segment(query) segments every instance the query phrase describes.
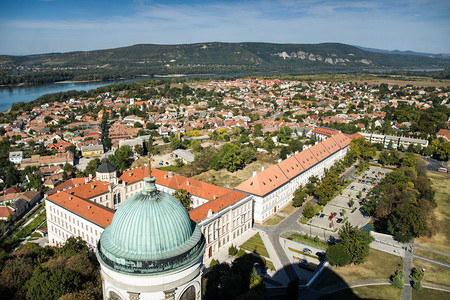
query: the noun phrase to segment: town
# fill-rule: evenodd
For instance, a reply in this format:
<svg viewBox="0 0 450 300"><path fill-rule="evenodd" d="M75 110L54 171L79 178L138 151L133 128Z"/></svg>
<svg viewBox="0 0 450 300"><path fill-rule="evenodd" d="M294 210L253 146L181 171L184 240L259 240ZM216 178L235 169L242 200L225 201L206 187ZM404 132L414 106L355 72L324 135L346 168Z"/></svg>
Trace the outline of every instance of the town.
<svg viewBox="0 0 450 300"><path fill-rule="evenodd" d="M394 288L403 278L414 277L412 284L449 290L450 282L433 281L439 272L448 272L448 245L429 250L431 236L441 236L444 222L433 214L448 197L448 187L438 192L439 182L448 182L448 161L450 157L450 89L443 84L433 86L363 81L284 80L271 78L205 79L199 80L180 79L141 81L103 87L96 90L44 96L30 103L15 105L0 117L0 161L2 190L0 212L4 258L32 241L41 246L62 246L72 237L80 237L91 251L96 248L105 229L109 226L122 203L145 189L147 177L153 178L157 190L172 195L180 201L205 238L204 266L214 275L214 267L251 253L260 260L254 263L257 274L263 281L269 295L290 295L289 286L295 283L314 297L335 293L333 278L327 273L332 267L369 263L374 256L389 262L391 266L382 272L386 277L344 278L345 282L360 280L385 280L395 286L386 292L398 296L399 291ZM362 252L343 258L339 249L345 246L345 231L361 237ZM421 229L399 212L416 211L415 219L424 224ZM402 179L414 187L399 186L396 196L386 185L396 186ZM399 195L403 192L414 199L404 211L406 200ZM207 286L205 298L213 299L214 291ZM432 173L433 190L426 173ZM386 203L377 200L386 196Z"/></svg>

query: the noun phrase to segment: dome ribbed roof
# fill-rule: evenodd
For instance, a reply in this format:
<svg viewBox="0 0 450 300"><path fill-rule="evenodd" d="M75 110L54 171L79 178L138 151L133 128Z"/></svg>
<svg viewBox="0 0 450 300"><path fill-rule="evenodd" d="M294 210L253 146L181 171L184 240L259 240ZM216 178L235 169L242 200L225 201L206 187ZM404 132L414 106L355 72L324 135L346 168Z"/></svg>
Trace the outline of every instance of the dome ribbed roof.
<svg viewBox="0 0 450 300"><path fill-rule="evenodd" d="M103 173L109 173L113 172L117 170L116 167L115 167L111 164L107 158L104 158L102 161L102 162L96 170L96 172Z"/></svg>
<svg viewBox="0 0 450 300"><path fill-rule="evenodd" d="M171 195L157 190L153 179L145 178L143 191L135 194L128 198L117 210L110 225L106 228L101 237L97 250L98 257L110 267L121 272L147 274L166 272L184 266L202 255L205 247L205 241L198 226L191 219L180 201Z"/></svg>

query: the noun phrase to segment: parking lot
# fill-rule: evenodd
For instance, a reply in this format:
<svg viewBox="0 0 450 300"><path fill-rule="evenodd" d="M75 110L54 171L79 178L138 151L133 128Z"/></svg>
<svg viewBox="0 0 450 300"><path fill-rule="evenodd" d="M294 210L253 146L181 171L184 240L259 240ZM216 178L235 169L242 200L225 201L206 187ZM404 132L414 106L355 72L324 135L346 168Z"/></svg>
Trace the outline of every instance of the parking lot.
<svg viewBox="0 0 450 300"><path fill-rule="evenodd" d="M313 226L332 231L336 231L344 224L346 220L355 226L361 227L369 222L369 216L364 214L361 209L362 203L363 200L372 188L391 170L380 167L371 166L366 170L344 189L342 193L336 197L325 206L322 212L317 213L308 223ZM350 205L350 201L354 202Z"/></svg>

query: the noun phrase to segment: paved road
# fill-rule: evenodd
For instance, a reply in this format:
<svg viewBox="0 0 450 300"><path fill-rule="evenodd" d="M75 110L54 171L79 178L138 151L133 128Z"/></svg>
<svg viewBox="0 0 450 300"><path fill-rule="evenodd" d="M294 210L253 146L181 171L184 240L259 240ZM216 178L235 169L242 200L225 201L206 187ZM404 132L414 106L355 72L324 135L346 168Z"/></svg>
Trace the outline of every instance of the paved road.
<svg viewBox="0 0 450 300"><path fill-rule="evenodd" d="M416 255L414 255L414 259L415 258L432 263L433 264L435 264L446 268L450 268L450 265L442 262L427 258L422 256Z"/></svg>
<svg viewBox="0 0 450 300"><path fill-rule="evenodd" d="M429 157L426 157L422 156L423 159L427 161L428 165L427 164L427 169L433 171L437 171L438 168L443 167L442 162L439 161Z"/></svg>

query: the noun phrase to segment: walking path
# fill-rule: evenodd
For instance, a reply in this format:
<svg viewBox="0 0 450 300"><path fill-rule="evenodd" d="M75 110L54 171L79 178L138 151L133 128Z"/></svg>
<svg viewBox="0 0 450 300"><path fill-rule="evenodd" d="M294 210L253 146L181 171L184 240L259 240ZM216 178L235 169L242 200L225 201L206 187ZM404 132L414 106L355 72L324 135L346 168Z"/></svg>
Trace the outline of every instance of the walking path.
<svg viewBox="0 0 450 300"><path fill-rule="evenodd" d="M414 252L413 244L411 244L407 246L408 251L405 251L405 255L403 259L403 270L405 275L404 279L405 283L402 292L401 296L401 300L411 300L412 296L412 289L410 283L410 277L412 266L413 266Z"/></svg>
<svg viewBox="0 0 450 300"><path fill-rule="evenodd" d="M436 260L431 259L418 255L414 255L414 259L415 258L432 263L433 264L435 264L446 268L450 268L450 265Z"/></svg>
<svg viewBox="0 0 450 300"><path fill-rule="evenodd" d="M449 257L450 257L450 254L446 252L438 250L423 246L419 244L414 244L414 247L423 249L429 251L439 254Z"/></svg>

